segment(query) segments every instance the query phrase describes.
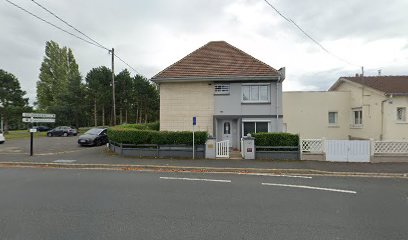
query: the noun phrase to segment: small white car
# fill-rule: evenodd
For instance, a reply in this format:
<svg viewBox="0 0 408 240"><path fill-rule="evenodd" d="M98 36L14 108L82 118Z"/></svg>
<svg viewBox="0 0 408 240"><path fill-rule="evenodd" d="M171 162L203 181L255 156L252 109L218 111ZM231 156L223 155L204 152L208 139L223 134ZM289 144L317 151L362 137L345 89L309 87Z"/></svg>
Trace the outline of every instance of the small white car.
<svg viewBox="0 0 408 240"><path fill-rule="evenodd" d="M2 132L0 130L0 144L3 144L5 142L5 138Z"/></svg>

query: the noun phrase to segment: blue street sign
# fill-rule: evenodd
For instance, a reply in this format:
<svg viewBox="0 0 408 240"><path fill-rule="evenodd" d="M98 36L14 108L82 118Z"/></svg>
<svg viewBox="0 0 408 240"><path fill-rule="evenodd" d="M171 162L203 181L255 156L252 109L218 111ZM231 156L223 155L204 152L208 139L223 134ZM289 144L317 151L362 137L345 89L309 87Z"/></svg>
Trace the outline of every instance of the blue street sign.
<svg viewBox="0 0 408 240"><path fill-rule="evenodd" d="M193 124L195 127L196 123L196 116L194 116L193 119Z"/></svg>

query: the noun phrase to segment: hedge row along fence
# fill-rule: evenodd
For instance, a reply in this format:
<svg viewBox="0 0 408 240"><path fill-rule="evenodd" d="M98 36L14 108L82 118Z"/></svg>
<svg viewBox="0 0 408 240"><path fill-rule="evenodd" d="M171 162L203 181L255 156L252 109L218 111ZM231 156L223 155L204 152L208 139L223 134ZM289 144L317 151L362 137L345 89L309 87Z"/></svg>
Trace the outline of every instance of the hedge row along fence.
<svg viewBox="0 0 408 240"><path fill-rule="evenodd" d="M153 125L149 127L145 126L133 126L136 124L132 124L132 126L128 125L112 127L108 129L108 136L109 140L114 142L126 144L147 144L170 145L192 145L192 132L186 131L175 132L167 131L159 131L151 129L153 127L157 129L158 125ZM195 132L195 144L200 145L204 145L207 140L208 136L208 132L197 131L199 132Z"/></svg>
<svg viewBox="0 0 408 240"><path fill-rule="evenodd" d="M299 136L295 134L285 133L253 133L252 135L255 139L255 146L259 146L288 147L295 147L299 146Z"/></svg>
<svg viewBox="0 0 408 240"><path fill-rule="evenodd" d="M159 131L160 127L159 122L152 122L154 123L137 124L128 124L117 126L120 127L121 127L125 129L129 129L146 130L152 130Z"/></svg>

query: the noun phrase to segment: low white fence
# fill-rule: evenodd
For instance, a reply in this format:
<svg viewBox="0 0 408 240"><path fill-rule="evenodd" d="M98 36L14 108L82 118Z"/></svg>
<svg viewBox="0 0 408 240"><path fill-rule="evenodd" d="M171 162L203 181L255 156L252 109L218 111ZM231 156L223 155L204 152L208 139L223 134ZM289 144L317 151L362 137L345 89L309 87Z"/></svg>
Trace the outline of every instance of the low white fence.
<svg viewBox="0 0 408 240"><path fill-rule="evenodd" d="M371 159L374 162L387 161L383 159L392 159L388 161L408 161L403 159L408 158L408 141L400 140L374 141L373 139L367 140L327 140L323 138L321 139L301 139L300 142L301 159L310 160L319 156L321 156L322 160L341 161L345 161L350 162L355 161L362 162L366 162ZM359 156L364 152L364 157ZM367 144L363 144L364 141Z"/></svg>
<svg viewBox="0 0 408 240"><path fill-rule="evenodd" d="M374 144L374 154L408 154L408 141L375 141Z"/></svg>
<svg viewBox="0 0 408 240"><path fill-rule="evenodd" d="M323 153L324 151L324 139L301 139L300 144L301 149L300 150L301 152L316 153Z"/></svg>
<svg viewBox="0 0 408 240"><path fill-rule="evenodd" d="M216 143L216 157L222 157L229 158L229 140L224 140L226 141L221 141Z"/></svg>

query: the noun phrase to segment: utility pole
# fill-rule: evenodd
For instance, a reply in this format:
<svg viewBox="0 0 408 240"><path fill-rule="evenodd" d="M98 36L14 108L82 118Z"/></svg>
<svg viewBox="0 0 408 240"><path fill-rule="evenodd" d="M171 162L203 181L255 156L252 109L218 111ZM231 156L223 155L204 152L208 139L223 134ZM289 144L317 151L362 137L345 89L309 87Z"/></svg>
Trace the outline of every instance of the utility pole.
<svg viewBox="0 0 408 240"><path fill-rule="evenodd" d="M115 81L114 64L114 57L115 57L114 53L114 49L113 47L111 51L112 57L112 90L113 106L113 125L116 125L116 112L115 95Z"/></svg>

